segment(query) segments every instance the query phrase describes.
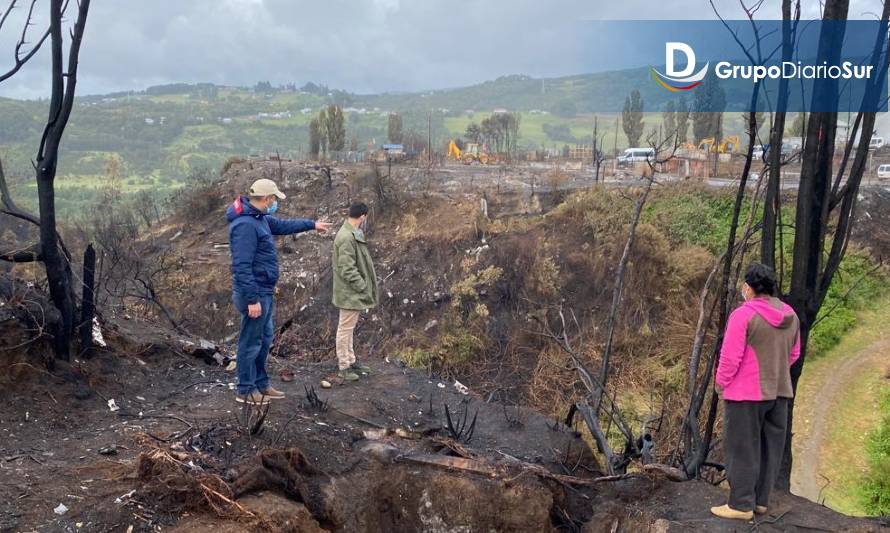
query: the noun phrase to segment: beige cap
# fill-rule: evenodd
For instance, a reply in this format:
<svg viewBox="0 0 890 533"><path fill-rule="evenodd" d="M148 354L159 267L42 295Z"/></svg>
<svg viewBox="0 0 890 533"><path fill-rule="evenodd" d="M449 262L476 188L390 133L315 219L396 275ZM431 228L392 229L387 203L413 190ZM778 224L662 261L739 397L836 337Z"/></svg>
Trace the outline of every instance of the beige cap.
<svg viewBox="0 0 890 533"><path fill-rule="evenodd" d="M280 191L274 181L267 179L259 179L252 184L248 193L251 196L265 196L274 195L280 199L285 199L286 195Z"/></svg>

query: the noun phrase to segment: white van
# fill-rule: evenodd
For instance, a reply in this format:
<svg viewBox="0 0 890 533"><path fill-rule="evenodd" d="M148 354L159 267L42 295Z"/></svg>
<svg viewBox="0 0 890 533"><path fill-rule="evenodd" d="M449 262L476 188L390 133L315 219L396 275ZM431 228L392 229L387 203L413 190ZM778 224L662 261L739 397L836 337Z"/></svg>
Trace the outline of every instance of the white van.
<svg viewBox="0 0 890 533"><path fill-rule="evenodd" d="M884 138L877 136L873 136L870 140L869 149L878 149L883 147L885 143Z"/></svg>
<svg viewBox="0 0 890 533"><path fill-rule="evenodd" d="M767 146L761 145L755 145L752 152L752 159L756 161L763 159L764 155L768 148L768 144Z"/></svg>
<svg viewBox="0 0 890 533"><path fill-rule="evenodd" d="M654 162L656 154L654 148L627 148L622 155L618 156L617 161L619 165L632 164L638 162L644 162L648 160Z"/></svg>
<svg viewBox="0 0 890 533"><path fill-rule="evenodd" d="M877 178L883 179L890 178L890 164L883 164L878 166L877 173Z"/></svg>

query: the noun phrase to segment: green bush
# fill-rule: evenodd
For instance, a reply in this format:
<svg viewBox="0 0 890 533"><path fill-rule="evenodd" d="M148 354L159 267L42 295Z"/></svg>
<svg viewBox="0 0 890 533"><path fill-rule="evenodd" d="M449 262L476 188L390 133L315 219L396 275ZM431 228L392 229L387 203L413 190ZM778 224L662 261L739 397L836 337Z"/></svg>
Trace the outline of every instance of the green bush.
<svg viewBox="0 0 890 533"><path fill-rule="evenodd" d="M878 428L868 435L866 443L866 450L868 461L868 470L859 490L859 498L864 508L869 515L876 516L890 516L890 390L885 390L880 403L882 418Z"/></svg>
<svg viewBox="0 0 890 533"><path fill-rule="evenodd" d="M430 369L435 359L435 355L431 352L420 348L413 348L411 349L406 349L399 353L399 356L409 367L417 369Z"/></svg>
<svg viewBox="0 0 890 533"><path fill-rule="evenodd" d="M882 295L886 294L889 280L882 270L875 270L875 263L864 251L850 250L843 259L840 269L835 275L827 293L815 326L810 333L808 353L815 355L823 354L838 344L844 335L855 326L857 321L856 312L873 307Z"/></svg>

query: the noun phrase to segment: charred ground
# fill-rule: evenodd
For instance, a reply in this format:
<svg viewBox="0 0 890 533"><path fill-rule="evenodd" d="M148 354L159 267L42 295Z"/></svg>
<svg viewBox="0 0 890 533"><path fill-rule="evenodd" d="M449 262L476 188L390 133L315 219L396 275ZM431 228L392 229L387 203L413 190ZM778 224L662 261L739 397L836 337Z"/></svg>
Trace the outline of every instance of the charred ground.
<svg viewBox="0 0 890 533"><path fill-rule="evenodd" d="M92 357L44 370L47 347L22 328L21 305L41 294L19 282L1 307L3 332L2 455L0 465L8 474L0 488L0 530L38 529L94 531L172 529L176 530L383 531L612 531L735 530L709 517L706 507L723 499L721 490L701 482L675 483L636 467L622 479L605 479L586 439L558 421L580 390L564 355L540 333L558 307L570 311L584 335L583 352L596 364L615 270L634 197L633 182L589 189L585 176L555 171L458 167L431 171L413 168L326 167L295 162L247 161L231 164L221 179L179 196L173 215L155 223L138 238L147 265L166 267L153 279L154 299L123 297L108 289L101 322L109 344ZM381 305L362 320L356 344L374 372L359 385L341 385L332 379L335 311L330 304L330 239L307 233L280 240L282 275L276 315L278 328L271 365L276 384L289 398L273 406L256 435L228 389L235 376L182 341L204 336L231 356L237 318L232 307L224 206L258 177L274 178L289 196L282 215L340 221L350 200L363 199L373 206L369 234L381 284ZM716 259L710 239L719 239L720 227L711 226L706 213L677 228L674 207L681 200L705 205L722 194L695 184L665 184L638 230L615 349L615 385L635 422L661 415L648 429L657 437L656 458L668 461L682 407L683 364L695 324L695 298ZM757 527L762 530L877 530L877 523L854 520L788 496ZM468 396L457 392L454 379L470 387ZM61 516L52 512L61 502L69 509ZM322 379L334 381L333 389L321 389ZM447 429L446 405L456 431Z"/></svg>

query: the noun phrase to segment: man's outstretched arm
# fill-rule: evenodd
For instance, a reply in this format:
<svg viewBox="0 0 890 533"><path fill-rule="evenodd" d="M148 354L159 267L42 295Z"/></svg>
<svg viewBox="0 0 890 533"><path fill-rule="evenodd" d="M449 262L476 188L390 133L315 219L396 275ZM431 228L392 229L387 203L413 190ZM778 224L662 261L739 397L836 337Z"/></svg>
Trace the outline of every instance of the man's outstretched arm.
<svg viewBox="0 0 890 533"><path fill-rule="evenodd" d="M315 229L321 233L325 233L330 229L331 223L312 220L310 219L279 219L272 216L266 216L272 235L286 235L299 233Z"/></svg>
<svg viewBox="0 0 890 533"><path fill-rule="evenodd" d="M316 221L309 219L281 219L271 216L266 216L272 235L286 235L299 233L316 229Z"/></svg>

